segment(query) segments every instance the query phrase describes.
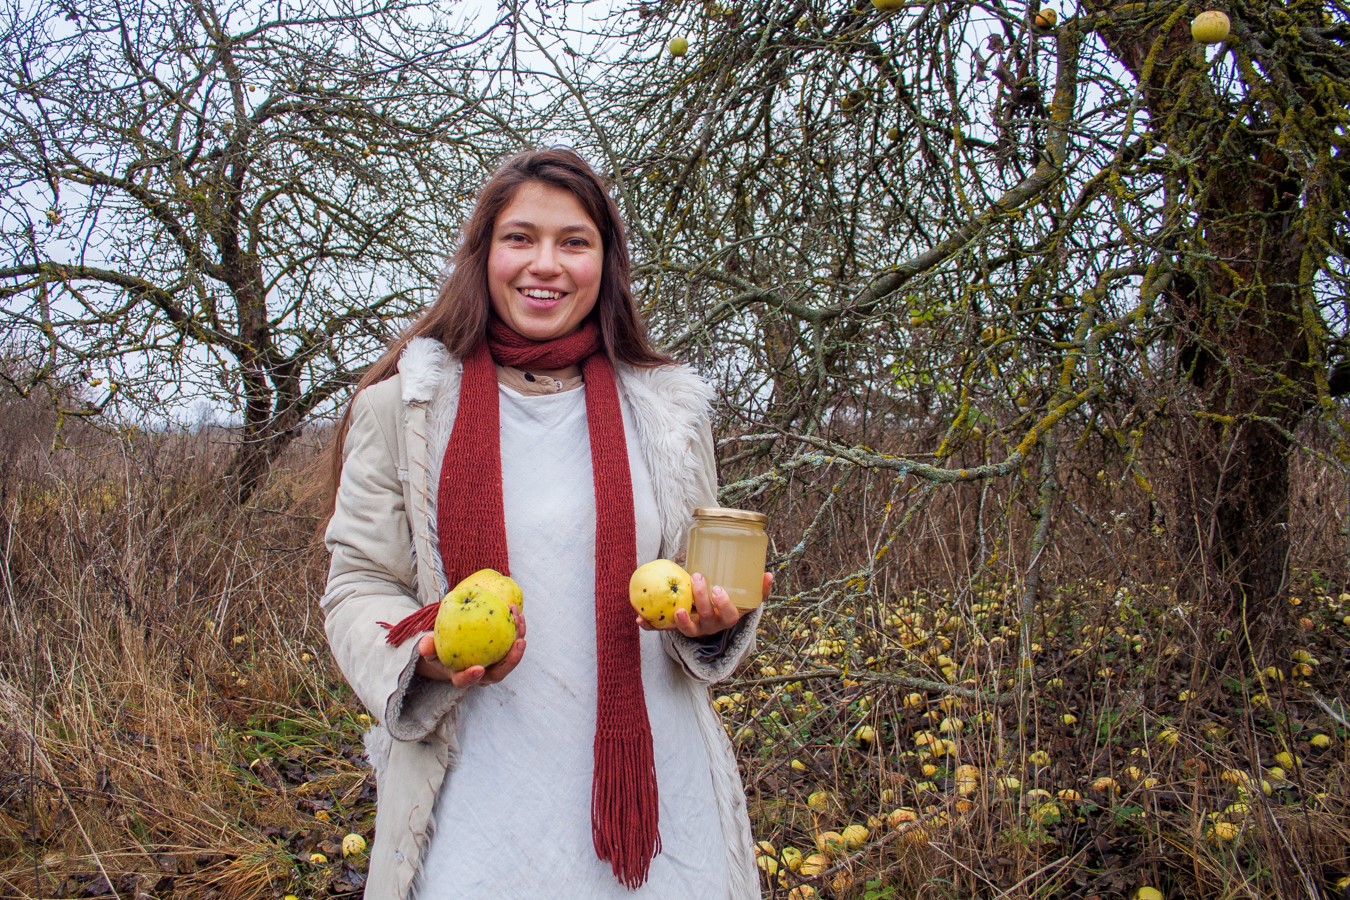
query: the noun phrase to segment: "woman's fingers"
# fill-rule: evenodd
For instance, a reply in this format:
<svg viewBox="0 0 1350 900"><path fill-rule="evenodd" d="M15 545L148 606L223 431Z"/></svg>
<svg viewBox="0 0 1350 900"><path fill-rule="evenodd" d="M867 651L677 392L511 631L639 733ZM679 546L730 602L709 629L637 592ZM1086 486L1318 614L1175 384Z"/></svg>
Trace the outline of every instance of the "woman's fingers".
<svg viewBox="0 0 1350 900"><path fill-rule="evenodd" d="M423 635L418 639L417 650L419 658L415 668L416 674L421 677L433 680L451 680L451 672L440 662L435 649L434 637L429 633Z"/></svg>
<svg viewBox="0 0 1350 900"><path fill-rule="evenodd" d="M711 595L712 592L707 583L705 576L700 573L694 573L691 579L694 604L693 610L700 619L712 615L714 608Z"/></svg>
<svg viewBox="0 0 1350 900"><path fill-rule="evenodd" d="M449 680L455 687L466 688L485 681L486 669L479 664L457 672L451 672Z"/></svg>
<svg viewBox="0 0 1350 900"><path fill-rule="evenodd" d="M715 614L711 622L706 622L710 629L704 633L709 634L728 629L734 626L741 616L741 611L731 601L725 590L720 587L714 587L712 597L715 609Z"/></svg>
<svg viewBox="0 0 1350 900"><path fill-rule="evenodd" d="M522 660L527 642L522 638L517 638L504 658L486 669L481 678L481 683L486 684L496 683L504 679L516 666Z"/></svg>
<svg viewBox="0 0 1350 900"><path fill-rule="evenodd" d="M513 670L523 657L526 645L525 637L526 633L526 626L524 614L517 605L511 605L510 610L514 618L516 626L516 638L506 656L501 660L487 668L481 683L487 684L499 682L503 679Z"/></svg>
<svg viewBox="0 0 1350 900"><path fill-rule="evenodd" d="M733 626L740 619L740 611L730 600L725 590L719 586L709 588L703 574L696 573L692 576L694 607L690 611L676 610L674 618L675 628L688 637L702 637L723 631Z"/></svg>

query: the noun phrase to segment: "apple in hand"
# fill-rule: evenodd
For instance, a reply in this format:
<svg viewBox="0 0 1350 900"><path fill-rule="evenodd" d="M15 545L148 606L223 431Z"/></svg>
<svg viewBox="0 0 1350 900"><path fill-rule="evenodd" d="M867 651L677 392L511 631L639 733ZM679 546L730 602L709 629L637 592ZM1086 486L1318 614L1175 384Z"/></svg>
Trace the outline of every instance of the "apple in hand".
<svg viewBox="0 0 1350 900"><path fill-rule="evenodd" d="M514 605L519 609L524 605L520 589L515 580L487 568L476 572L456 585L442 600L436 618L433 631L437 656L443 665L456 672L475 666L489 666L503 659L510 651L516 639L516 621L509 608Z"/></svg>
<svg viewBox="0 0 1350 900"><path fill-rule="evenodd" d="M639 566L630 578L629 597L631 605L644 620L654 627L663 628L674 626L676 609L692 610L693 604L692 579L688 572L671 560L657 559Z"/></svg>

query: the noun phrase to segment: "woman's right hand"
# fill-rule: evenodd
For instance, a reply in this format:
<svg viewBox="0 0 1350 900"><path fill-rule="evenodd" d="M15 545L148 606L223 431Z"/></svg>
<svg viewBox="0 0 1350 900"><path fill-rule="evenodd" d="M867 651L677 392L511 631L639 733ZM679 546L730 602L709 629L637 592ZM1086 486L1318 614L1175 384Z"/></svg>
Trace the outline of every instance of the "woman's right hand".
<svg viewBox="0 0 1350 900"><path fill-rule="evenodd" d="M419 638L417 649L420 657L416 665L416 674L427 679L451 682L455 687L466 688L476 684L489 684L501 681L512 671L522 658L525 650L526 625L523 613L513 604L510 608L516 622L516 639L505 657L496 663L487 667L476 665L457 672L451 670L441 663L436 653L433 634L427 633Z"/></svg>

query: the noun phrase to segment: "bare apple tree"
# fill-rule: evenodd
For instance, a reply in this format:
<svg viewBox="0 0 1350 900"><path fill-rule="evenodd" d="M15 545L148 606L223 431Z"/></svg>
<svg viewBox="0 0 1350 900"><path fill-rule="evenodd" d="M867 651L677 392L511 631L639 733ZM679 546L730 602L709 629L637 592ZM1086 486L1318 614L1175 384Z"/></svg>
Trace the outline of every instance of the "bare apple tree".
<svg viewBox="0 0 1350 900"><path fill-rule="evenodd" d="M0 16L4 90L0 100L0 178L5 196L0 214L0 308L8 355L26 360L24 391L46 376L84 379L89 412L117 404L126 412L158 412L195 399L234 409L241 437L228 474L240 499L249 497L305 420L354 380L403 317L425 301L483 168L519 139L487 110L496 90L498 22L447 24L449 14L416 3L333 0L265 4L213 2L10 4Z"/></svg>
<svg viewBox="0 0 1350 900"><path fill-rule="evenodd" d="M1000 479L1021 495L1036 524L1019 547L970 540L973 562L1017 563L1032 603L1064 478L1064 440L1118 463L1120 481L1182 566L1182 593L1221 622L1264 627L1288 585L1288 467L1308 421L1342 434L1338 369L1345 326L1346 179L1342 93L1350 89L1346 9L1332 1L1281 11L1229 5L1235 32L1215 49L1192 41L1189 9L1096 3L1038 24L1036 7L951 2L887 10L800 0L778 4L638 3L601 33L549 53L560 85L557 116L585 123L588 146L609 161L634 223L649 311L671 340L722 374L728 455L746 476L728 486L728 498L784 498L795 474L825 471L824 486L872 472L876 505L847 520L869 536L844 578L877 579L904 513L932 497L931 484ZM802 514L812 524L842 515L824 489ZM545 50L568 38L541 24L535 40ZM687 55L675 56L666 45L676 35L689 41Z"/></svg>

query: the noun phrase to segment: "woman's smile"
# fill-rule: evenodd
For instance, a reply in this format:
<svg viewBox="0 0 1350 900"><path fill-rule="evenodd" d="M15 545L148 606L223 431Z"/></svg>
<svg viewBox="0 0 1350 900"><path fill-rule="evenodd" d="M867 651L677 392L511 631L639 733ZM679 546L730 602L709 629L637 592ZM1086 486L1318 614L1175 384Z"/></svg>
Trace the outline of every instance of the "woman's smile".
<svg viewBox="0 0 1350 900"><path fill-rule="evenodd" d="M519 292L524 296L527 304L533 308L544 310L551 308L566 296L566 292L555 290L550 290L539 288L519 288Z"/></svg>

